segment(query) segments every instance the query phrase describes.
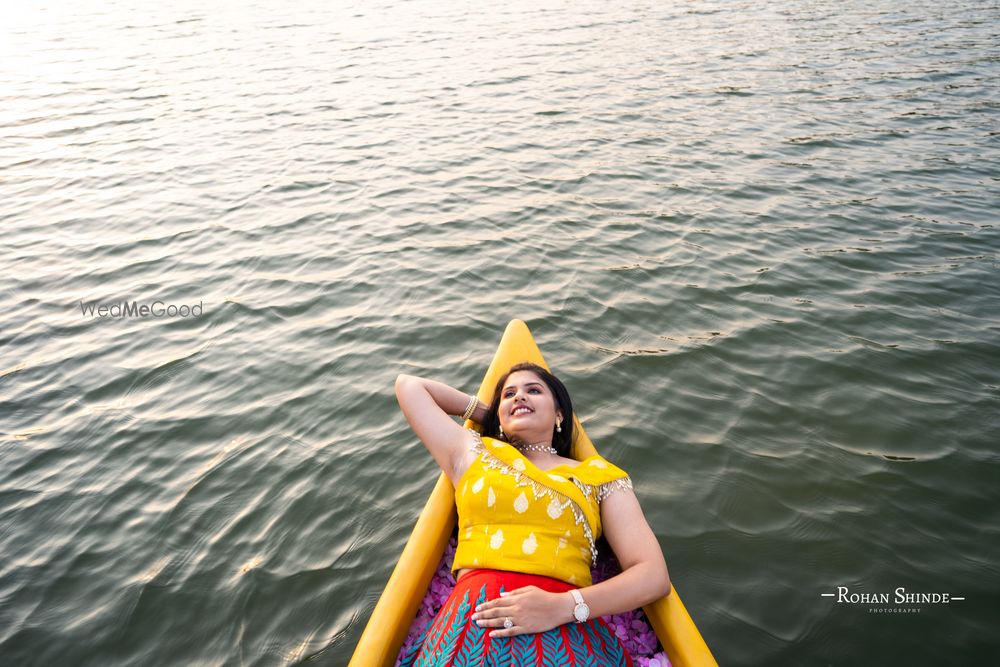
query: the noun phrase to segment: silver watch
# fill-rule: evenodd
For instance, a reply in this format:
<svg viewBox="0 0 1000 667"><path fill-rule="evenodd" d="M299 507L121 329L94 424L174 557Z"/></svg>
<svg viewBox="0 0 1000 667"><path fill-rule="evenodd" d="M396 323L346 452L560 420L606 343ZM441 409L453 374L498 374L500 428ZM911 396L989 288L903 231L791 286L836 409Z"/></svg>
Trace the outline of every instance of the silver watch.
<svg viewBox="0 0 1000 667"><path fill-rule="evenodd" d="M579 589L571 589L571 593L576 603L573 611L576 622L579 623L585 622L589 618L590 612L590 608L585 602Z"/></svg>

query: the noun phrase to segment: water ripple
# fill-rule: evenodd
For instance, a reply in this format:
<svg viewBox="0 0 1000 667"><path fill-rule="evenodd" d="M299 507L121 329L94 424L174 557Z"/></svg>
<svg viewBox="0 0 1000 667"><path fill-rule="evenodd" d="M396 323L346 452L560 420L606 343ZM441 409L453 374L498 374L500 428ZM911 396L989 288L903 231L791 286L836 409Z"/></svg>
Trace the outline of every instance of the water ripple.
<svg viewBox="0 0 1000 667"><path fill-rule="evenodd" d="M414 3L299 3L292 11L257 2L203 9L184 2L133 9L90 4L7 12L0 32L0 159L5 258L0 291L0 646L6 664L132 665L137 664L345 664L439 472L398 412L390 387L399 371L432 377L468 391L474 388L508 319L526 319L601 451L628 470L686 604L720 663L833 664L988 661L995 616L983 591L1000 581L996 542L997 343L998 187L996 6L960 1L943 12L917 4L768 5L701 0L678 7L641 2L475 10ZM894 619L922 641L887 645L879 619L819 597L839 584L870 590L951 590L967 604ZM198 318L104 317L81 306L154 301L203 305Z"/></svg>

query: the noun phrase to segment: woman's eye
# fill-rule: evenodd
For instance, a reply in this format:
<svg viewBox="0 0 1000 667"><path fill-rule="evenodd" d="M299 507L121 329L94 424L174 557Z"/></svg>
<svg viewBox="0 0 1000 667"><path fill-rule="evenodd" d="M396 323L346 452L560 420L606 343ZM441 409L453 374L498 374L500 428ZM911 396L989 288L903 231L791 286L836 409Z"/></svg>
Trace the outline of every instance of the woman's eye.
<svg viewBox="0 0 1000 667"><path fill-rule="evenodd" d="M504 398L509 398L513 396L515 392L509 391L508 391L503 394ZM532 392L537 393L541 393L540 389L536 387L532 387L534 388L529 389L529 393Z"/></svg>

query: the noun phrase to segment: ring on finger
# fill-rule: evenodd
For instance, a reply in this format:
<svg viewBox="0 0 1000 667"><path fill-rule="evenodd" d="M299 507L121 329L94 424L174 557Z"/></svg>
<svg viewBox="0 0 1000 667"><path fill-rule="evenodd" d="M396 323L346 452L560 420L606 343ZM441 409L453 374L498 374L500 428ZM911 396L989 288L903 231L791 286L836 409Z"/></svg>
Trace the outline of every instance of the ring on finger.
<svg viewBox="0 0 1000 667"><path fill-rule="evenodd" d="M507 618L506 616L503 625L503 627L506 629L512 628L514 624L511 618L508 616Z"/></svg>

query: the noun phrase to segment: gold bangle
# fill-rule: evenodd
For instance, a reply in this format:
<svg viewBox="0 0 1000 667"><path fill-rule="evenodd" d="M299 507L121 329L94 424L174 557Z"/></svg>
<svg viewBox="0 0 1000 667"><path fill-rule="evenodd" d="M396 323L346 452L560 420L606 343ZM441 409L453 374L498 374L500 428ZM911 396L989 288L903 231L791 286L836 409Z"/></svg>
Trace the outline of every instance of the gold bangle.
<svg viewBox="0 0 1000 667"><path fill-rule="evenodd" d="M469 403L464 412L462 416L463 420L467 420L470 419L475 409L478 405L478 398L474 395L470 395L470 399Z"/></svg>

